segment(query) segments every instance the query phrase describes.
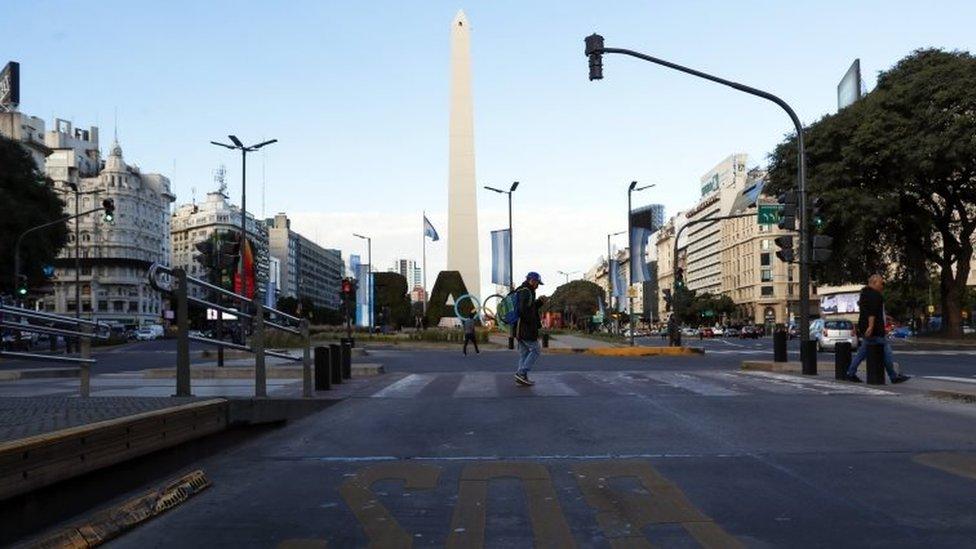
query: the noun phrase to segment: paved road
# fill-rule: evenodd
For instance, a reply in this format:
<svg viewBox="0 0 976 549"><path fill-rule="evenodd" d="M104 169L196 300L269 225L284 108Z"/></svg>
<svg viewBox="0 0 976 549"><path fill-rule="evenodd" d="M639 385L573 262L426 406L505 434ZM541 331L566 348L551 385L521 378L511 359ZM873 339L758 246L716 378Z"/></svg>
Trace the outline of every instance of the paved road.
<svg viewBox="0 0 976 549"><path fill-rule="evenodd" d="M113 373L154 368L174 367L176 358L176 340L156 340L154 341L132 342L124 345L102 348L96 347L92 349L92 356L98 360L98 364L93 368L93 373ZM9 369L64 367L66 363L54 361L34 360L18 360L0 359L0 368ZM213 347L191 342L191 363L208 362L216 359L201 357L200 351Z"/></svg>
<svg viewBox="0 0 976 549"><path fill-rule="evenodd" d="M255 439L230 452L194 463L211 477L214 487L112 543L117 547L316 547L381 546L522 547L531 545L556 547L691 546L966 546L976 537L972 508L976 479L975 407L857 385L768 373L748 373L686 363L679 365L586 357L543 356L533 388L516 387L507 368L511 353L493 352L465 358L456 353L392 351L383 359L392 372L364 385L342 403Z"/></svg>

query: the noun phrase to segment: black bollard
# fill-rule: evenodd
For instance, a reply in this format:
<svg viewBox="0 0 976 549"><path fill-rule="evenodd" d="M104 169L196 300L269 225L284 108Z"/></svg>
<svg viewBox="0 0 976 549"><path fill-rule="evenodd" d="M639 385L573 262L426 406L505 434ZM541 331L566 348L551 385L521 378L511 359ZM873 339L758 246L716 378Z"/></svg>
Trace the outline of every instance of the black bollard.
<svg viewBox="0 0 976 549"><path fill-rule="evenodd" d="M850 342L838 342L835 347L835 379L840 380L845 380L847 376L847 372L852 361L852 346Z"/></svg>
<svg viewBox="0 0 976 549"><path fill-rule="evenodd" d="M351 348L355 348L355 338L349 337L342 337L344 338L340 338L340 344L348 344Z"/></svg>
<svg viewBox="0 0 976 549"><path fill-rule="evenodd" d="M330 359L329 359L332 384L337 385L342 383L341 352L339 344L329 344L329 353Z"/></svg>
<svg viewBox="0 0 976 549"><path fill-rule="evenodd" d="M800 345L802 374L817 376L817 342L813 340L801 341Z"/></svg>
<svg viewBox="0 0 976 549"><path fill-rule="evenodd" d="M317 391L331 389L330 381L329 362L329 349L326 347L318 346L314 348L314 389Z"/></svg>
<svg viewBox="0 0 976 549"><path fill-rule="evenodd" d="M508 340L508 349L513 349L515 348L514 343L514 339L513 337L509 337Z"/></svg>
<svg viewBox="0 0 976 549"><path fill-rule="evenodd" d="M542 347L544 348L548 348L549 346L549 334L547 333L543 333L542 336Z"/></svg>
<svg viewBox="0 0 976 549"><path fill-rule="evenodd" d="M776 331L774 334L774 362L787 362L788 358L787 349L787 340L788 334L784 331Z"/></svg>
<svg viewBox="0 0 976 549"><path fill-rule="evenodd" d="M341 361L342 375L343 379L351 379L351 347L347 344L341 344L340 349Z"/></svg>
<svg viewBox="0 0 976 549"><path fill-rule="evenodd" d="M885 385L884 356L884 349L883 344L869 344L867 348L866 360L867 366L867 370L866 383L872 385Z"/></svg>

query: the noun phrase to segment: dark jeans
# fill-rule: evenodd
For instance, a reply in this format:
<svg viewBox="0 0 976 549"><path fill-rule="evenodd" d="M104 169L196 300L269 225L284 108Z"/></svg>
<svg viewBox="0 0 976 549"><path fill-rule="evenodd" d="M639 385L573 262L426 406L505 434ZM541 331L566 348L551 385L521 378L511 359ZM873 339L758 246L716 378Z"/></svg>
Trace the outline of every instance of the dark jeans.
<svg viewBox="0 0 976 549"><path fill-rule="evenodd" d="M467 354L467 349L469 341L474 345L475 352L480 353L477 343L475 334L465 334L464 344L463 349L464 354Z"/></svg>

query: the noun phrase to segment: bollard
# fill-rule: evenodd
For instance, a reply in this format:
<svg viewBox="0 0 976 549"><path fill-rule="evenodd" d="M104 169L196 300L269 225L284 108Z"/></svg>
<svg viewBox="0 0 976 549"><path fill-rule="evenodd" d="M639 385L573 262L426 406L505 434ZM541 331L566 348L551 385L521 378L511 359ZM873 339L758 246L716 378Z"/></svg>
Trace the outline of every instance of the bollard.
<svg viewBox="0 0 976 549"><path fill-rule="evenodd" d="M90 364L86 362L82 362L80 368L80 397L90 397ZM90 337L86 335L80 339L80 357L83 359L91 359L91 341ZM86 324L80 326L82 332L86 334L91 333L92 327Z"/></svg>
<svg viewBox="0 0 976 549"><path fill-rule="evenodd" d="M774 353L774 362L783 363L788 361L787 346L787 342L788 334L784 331L777 331L773 333Z"/></svg>
<svg viewBox="0 0 976 549"><path fill-rule="evenodd" d="M313 396L313 381L311 353L311 343L308 319L301 319L300 324L301 337L303 343L302 358L303 398L309 398Z"/></svg>
<svg viewBox="0 0 976 549"><path fill-rule="evenodd" d="M329 360L332 384L337 385L342 383L341 353L339 344L329 344Z"/></svg>
<svg viewBox="0 0 976 549"><path fill-rule="evenodd" d="M351 348L355 348L355 338L351 337L342 337L344 338L340 338L340 344L348 344Z"/></svg>
<svg viewBox="0 0 976 549"><path fill-rule="evenodd" d="M845 380L847 377L847 372L852 361L852 346L850 342L838 342L835 347L835 379L840 380Z"/></svg>
<svg viewBox="0 0 976 549"><path fill-rule="evenodd" d="M543 333L542 336L542 347L544 348L548 348L549 346L549 334L547 333Z"/></svg>
<svg viewBox="0 0 976 549"><path fill-rule="evenodd" d="M176 397L184 397L191 396L191 382L189 348L189 310L187 276L184 269L177 268L172 271L176 282L175 292L177 332L176 381Z"/></svg>
<svg viewBox="0 0 976 549"><path fill-rule="evenodd" d="M351 379L351 346L343 343L344 344L340 344L340 357L343 379Z"/></svg>
<svg viewBox="0 0 976 549"><path fill-rule="evenodd" d="M263 304L258 300L254 300L254 317L252 325L252 333L251 344L252 350L255 356L255 397L267 397L267 379L266 358L264 348L264 319Z"/></svg>
<svg viewBox="0 0 976 549"><path fill-rule="evenodd" d="M515 348L514 343L514 338L510 336L508 339L508 349L512 350L513 349Z"/></svg>
<svg viewBox="0 0 976 549"><path fill-rule="evenodd" d="M814 340L800 342L801 367L803 375L809 375L816 376L818 372L817 369L817 342Z"/></svg>
<svg viewBox="0 0 976 549"><path fill-rule="evenodd" d="M867 369L866 383L872 385L885 385L884 357L884 348L883 344L868 344L866 357Z"/></svg>
<svg viewBox="0 0 976 549"><path fill-rule="evenodd" d="M328 347L318 346L314 348L314 389L317 391L331 389L331 377L329 363L330 354Z"/></svg>

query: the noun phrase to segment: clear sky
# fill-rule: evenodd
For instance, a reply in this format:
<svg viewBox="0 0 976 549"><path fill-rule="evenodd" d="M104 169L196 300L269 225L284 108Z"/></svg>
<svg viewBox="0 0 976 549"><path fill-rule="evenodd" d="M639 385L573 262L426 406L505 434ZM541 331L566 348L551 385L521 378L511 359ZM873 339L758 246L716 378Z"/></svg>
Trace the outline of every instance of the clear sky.
<svg viewBox="0 0 976 549"><path fill-rule="evenodd" d="M449 24L460 7L471 23L478 183L502 186L519 179L515 210L515 265L518 272L536 269L555 286L558 271L586 270L606 251L606 234L626 227L626 184L632 180L658 185L634 203L663 202L669 215L697 201L700 176L732 152L748 152L752 165L763 165L767 154L790 128L788 118L771 103L620 55L606 58L603 82L588 82L582 37L597 31L606 37L607 45L635 49L772 91L789 102L806 123L836 110L836 84L856 56L870 90L878 73L918 47L976 50L976 1L725 1L563 2L485 1L471 2L167 1L7 1L0 17L0 59L21 62L22 111L45 119L68 118L81 127L100 125L103 152L110 148L114 115L127 162L170 176L181 204L214 188L212 171L225 162L233 201L240 199L240 157L208 144L233 133L250 143L274 137L281 141L249 162L248 207L259 215L288 211L295 227L324 246L342 248L344 257L364 250L352 231L373 235L374 264L383 271L395 257L420 258L420 214L423 209L446 238ZM505 224L504 199L484 191L479 197L483 278L489 278L488 232ZM446 261L444 241L428 245L430 283Z"/></svg>

